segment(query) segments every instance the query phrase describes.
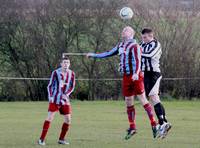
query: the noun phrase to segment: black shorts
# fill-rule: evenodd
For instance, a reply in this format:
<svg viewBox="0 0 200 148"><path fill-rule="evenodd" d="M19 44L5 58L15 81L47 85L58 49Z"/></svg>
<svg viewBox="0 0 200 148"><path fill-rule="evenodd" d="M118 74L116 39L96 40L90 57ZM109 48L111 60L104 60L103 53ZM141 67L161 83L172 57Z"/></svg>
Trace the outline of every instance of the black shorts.
<svg viewBox="0 0 200 148"><path fill-rule="evenodd" d="M144 84L145 88L146 96L157 95L159 92L160 84L160 80L161 82L162 77L161 73L157 72L145 71L144 74Z"/></svg>

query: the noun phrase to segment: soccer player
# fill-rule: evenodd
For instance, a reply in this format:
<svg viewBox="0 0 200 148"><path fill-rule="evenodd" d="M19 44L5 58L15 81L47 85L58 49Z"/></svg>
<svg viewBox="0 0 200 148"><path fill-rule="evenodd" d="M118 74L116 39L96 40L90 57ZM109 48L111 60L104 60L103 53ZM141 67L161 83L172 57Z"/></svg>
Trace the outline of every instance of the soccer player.
<svg viewBox="0 0 200 148"><path fill-rule="evenodd" d="M53 120L56 112L59 111L62 116L63 114L64 119L64 123L63 123L58 143L61 144L65 145L70 143L64 140L64 139L67 132L68 132L71 120L71 107L69 97L72 92L73 92L75 85L75 73L71 70L69 69L70 65L70 61L68 57L63 57L61 61L61 68L59 68L53 71L48 85L48 96L49 102L48 115L45 121L44 122L42 131L39 141L38 139L38 144L41 145L45 145L45 138L51 123Z"/></svg>
<svg viewBox="0 0 200 148"><path fill-rule="evenodd" d="M133 100L134 102L134 96L138 96L141 103L146 111L150 121L152 128L153 133L153 137L155 138L157 134L157 128L156 126L157 124L154 117L151 105L150 104L146 98L144 90L143 77L143 75L140 69L141 59L141 47L137 44L136 40L133 39L135 32L130 26L128 26L123 29L121 36L122 36L122 42L120 42L111 50L107 52L97 54L93 53L89 53L88 52L87 57L100 58L104 58L112 56L119 54L120 58L120 71L123 75L123 80L122 84L123 90L123 95L125 96L125 100L127 108L127 113L130 127L127 131L127 134L125 138L126 140L128 139L136 133L136 127L135 118L136 114L134 105Z"/></svg>
<svg viewBox="0 0 200 148"><path fill-rule="evenodd" d="M159 137L164 138L165 138L168 132L171 128L171 124L167 121L165 111L165 109L160 100L159 93L160 82L162 77L161 75L160 66L160 58L162 53L161 46L157 39L154 38L154 34L151 28L144 28L141 33L142 35L142 41L141 45L142 49L142 59L141 68L144 73L144 81L146 96L150 98L150 100L152 103L160 125Z"/></svg>

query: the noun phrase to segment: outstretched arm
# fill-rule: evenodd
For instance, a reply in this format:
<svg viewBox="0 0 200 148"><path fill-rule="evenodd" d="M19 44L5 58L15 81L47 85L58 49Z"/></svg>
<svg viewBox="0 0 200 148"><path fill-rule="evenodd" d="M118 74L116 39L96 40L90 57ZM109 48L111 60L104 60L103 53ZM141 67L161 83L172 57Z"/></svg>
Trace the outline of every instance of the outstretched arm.
<svg viewBox="0 0 200 148"><path fill-rule="evenodd" d="M89 53L88 52L87 57L100 58L104 58L116 55L117 53L118 55L118 45L116 46L112 49L109 51L101 53L95 54L97 53Z"/></svg>

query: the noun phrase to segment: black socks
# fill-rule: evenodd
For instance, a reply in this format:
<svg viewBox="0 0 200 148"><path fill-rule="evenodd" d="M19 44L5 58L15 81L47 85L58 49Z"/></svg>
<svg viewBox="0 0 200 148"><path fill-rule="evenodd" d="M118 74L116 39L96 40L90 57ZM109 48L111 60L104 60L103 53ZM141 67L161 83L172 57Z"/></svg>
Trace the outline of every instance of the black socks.
<svg viewBox="0 0 200 148"><path fill-rule="evenodd" d="M160 103L156 103L158 104L154 105L154 109L158 119L159 124L161 125L165 122L167 122L167 120L165 114L165 110L162 104Z"/></svg>

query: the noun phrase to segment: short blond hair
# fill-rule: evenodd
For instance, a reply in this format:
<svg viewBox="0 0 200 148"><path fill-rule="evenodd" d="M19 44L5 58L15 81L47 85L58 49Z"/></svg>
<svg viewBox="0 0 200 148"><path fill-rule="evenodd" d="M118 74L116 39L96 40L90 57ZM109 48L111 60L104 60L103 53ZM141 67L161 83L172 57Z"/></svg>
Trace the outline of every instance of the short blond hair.
<svg viewBox="0 0 200 148"><path fill-rule="evenodd" d="M134 37L135 33L134 29L132 27L128 26L127 26L123 28L122 33L123 34L124 32L124 37L126 37L128 39L132 39Z"/></svg>

